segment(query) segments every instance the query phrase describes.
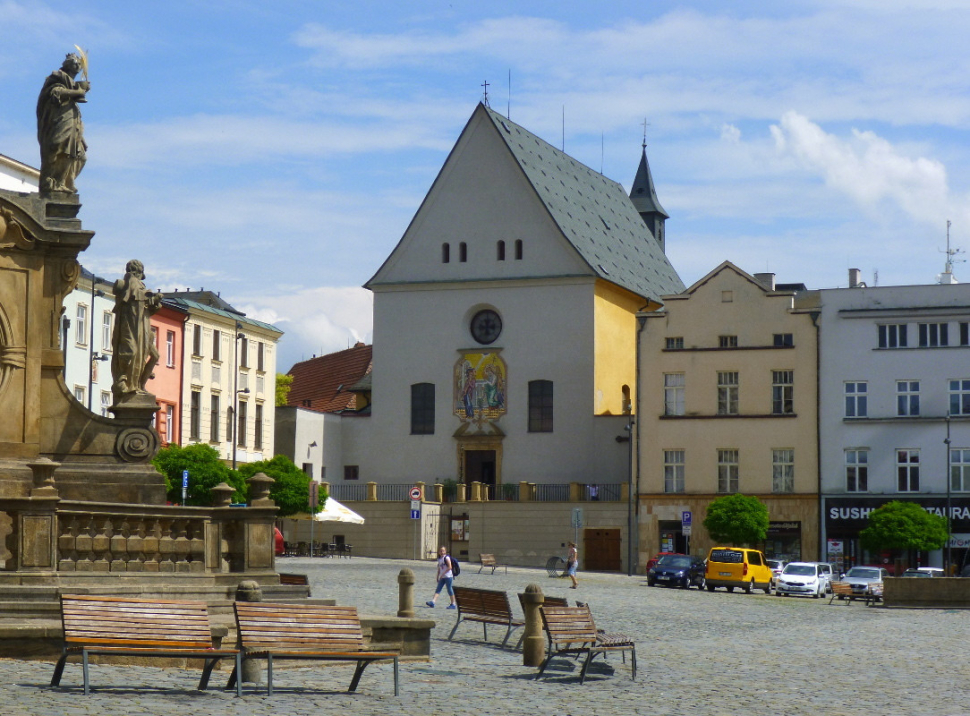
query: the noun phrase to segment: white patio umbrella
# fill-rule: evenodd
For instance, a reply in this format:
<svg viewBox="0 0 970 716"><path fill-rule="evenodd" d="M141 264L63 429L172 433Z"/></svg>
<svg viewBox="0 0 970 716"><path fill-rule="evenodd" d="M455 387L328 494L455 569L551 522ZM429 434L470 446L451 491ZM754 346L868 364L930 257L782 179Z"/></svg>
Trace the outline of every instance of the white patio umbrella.
<svg viewBox="0 0 970 716"><path fill-rule="evenodd" d="M314 520L324 522L337 522L359 524L364 524L365 519L361 516L340 503L332 497L327 498L324 509L314 515Z"/></svg>

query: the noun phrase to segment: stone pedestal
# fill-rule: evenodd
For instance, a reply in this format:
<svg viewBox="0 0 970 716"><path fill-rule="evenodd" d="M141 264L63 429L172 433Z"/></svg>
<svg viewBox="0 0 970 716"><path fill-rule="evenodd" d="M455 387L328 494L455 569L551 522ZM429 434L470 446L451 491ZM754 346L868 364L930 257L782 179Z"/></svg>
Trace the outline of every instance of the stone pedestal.
<svg viewBox="0 0 970 716"><path fill-rule="evenodd" d="M526 588L525 592L519 595L521 597L525 615L525 621L523 643L523 665L528 666L541 666L545 653L545 643L542 632L541 616L538 610L544 602L544 595L540 586L531 583Z"/></svg>

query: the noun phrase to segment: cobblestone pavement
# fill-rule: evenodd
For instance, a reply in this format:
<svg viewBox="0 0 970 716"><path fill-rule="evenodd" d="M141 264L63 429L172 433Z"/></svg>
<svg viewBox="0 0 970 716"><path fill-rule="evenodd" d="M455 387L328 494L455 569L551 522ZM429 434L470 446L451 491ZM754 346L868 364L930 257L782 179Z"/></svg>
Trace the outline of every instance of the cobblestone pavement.
<svg viewBox="0 0 970 716"><path fill-rule="evenodd" d="M80 665L68 665L61 689L49 689L52 663L0 660L0 713L62 716L132 714L207 716L211 714L277 714L291 716L352 713L367 716L410 714L433 716L650 714L654 716L764 714L841 716L970 714L966 656L970 626L970 612L947 610L889 610L820 600L646 587L644 577L581 573L579 590L568 590L566 580L548 578L544 571L512 568L489 576L468 563L458 581L463 585L508 590L512 599L530 583L539 584L546 593L589 602L600 627L635 636L640 671L636 683L617 654L595 662L583 687L578 684L576 663L561 659L551 677L534 682L535 668L523 667L521 653L498 647L501 629L489 630L489 643L482 643L480 625L462 624L453 643L446 640L456 617L440 599L438 608L415 607L419 615L436 617L431 662L401 664L401 697L393 697L392 668L381 664L367 668L357 694L342 693L351 678L350 666L278 668L276 685L296 688L269 696L254 692L239 699L222 691L196 692L197 672L147 667L92 666L93 683L103 688L86 697L80 691ZM350 560L286 558L280 570L309 573L314 597L335 597L340 604L354 604L365 614L396 614L398 571L409 566L417 577L415 601L421 606L434 589L434 569L431 563L355 558ZM310 684L321 685L331 692L299 690Z"/></svg>

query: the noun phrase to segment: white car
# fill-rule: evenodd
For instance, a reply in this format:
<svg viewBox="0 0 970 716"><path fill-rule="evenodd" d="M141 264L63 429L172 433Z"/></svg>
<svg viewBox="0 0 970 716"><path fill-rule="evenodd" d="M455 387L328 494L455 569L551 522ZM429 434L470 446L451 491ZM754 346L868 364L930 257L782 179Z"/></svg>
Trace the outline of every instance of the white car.
<svg viewBox="0 0 970 716"><path fill-rule="evenodd" d="M779 559L767 559L766 564L771 570L773 575L772 586L773 587L775 582L782 572L787 562Z"/></svg>
<svg viewBox="0 0 970 716"><path fill-rule="evenodd" d="M785 566L782 572L775 581L775 596L810 596L817 599L825 594L829 589L831 571L824 569L822 564L810 562L792 562Z"/></svg>

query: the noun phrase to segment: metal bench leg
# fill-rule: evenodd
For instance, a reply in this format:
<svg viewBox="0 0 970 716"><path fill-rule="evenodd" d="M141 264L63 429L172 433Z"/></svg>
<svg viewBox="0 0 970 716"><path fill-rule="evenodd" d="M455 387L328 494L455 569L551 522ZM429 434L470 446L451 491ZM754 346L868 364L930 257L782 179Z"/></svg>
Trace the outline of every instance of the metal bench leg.
<svg viewBox="0 0 970 716"><path fill-rule="evenodd" d="M549 654L540 666L539 671L535 677L535 680L538 680L542 675L549 662L551 661L553 657L552 654Z"/></svg>
<svg viewBox="0 0 970 716"><path fill-rule="evenodd" d="M488 642L487 641L487 623L483 622L482 621L483 629L483 635L484 641Z"/></svg>
<svg viewBox="0 0 970 716"><path fill-rule="evenodd" d="M460 614L448 638L451 641L458 627L462 620L463 620Z"/></svg>
<svg viewBox="0 0 970 716"><path fill-rule="evenodd" d="M370 662L363 660L358 660L357 664L348 692L355 692L356 690L363 672L363 671Z"/></svg>
<svg viewBox="0 0 970 716"><path fill-rule="evenodd" d="M55 670L51 682L50 686L58 686L60 682L68 655L66 649L55 666Z"/></svg>
<svg viewBox="0 0 970 716"><path fill-rule="evenodd" d="M271 653L267 657L267 695L270 696L273 694L273 658Z"/></svg>
<svg viewBox="0 0 970 716"><path fill-rule="evenodd" d="M242 652L238 652L235 656L235 663L233 671L234 676L238 675L240 678L236 678L236 693L237 697L242 697L242 681L241 677L242 669Z"/></svg>
<svg viewBox="0 0 970 716"><path fill-rule="evenodd" d="M239 658L237 656L237 662L233 669L230 675L226 685L225 690L229 690L236 686L237 682L237 674L241 673L241 666L238 662L239 662Z"/></svg>
<svg viewBox="0 0 970 716"><path fill-rule="evenodd" d="M582 667L580 675L580 686L584 683L586 676L588 668L591 662L594 655L594 652L591 650L587 652L587 656Z"/></svg>
<svg viewBox="0 0 970 716"><path fill-rule="evenodd" d="M207 687L210 679L211 673L214 668L220 661L221 657L216 657L214 658L204 660L204 668L199 682L198 690L203 691L207 690Z"/></svg>
<svg viewBox="0 0 970 716"><path fill-rule="evenodd" d="M399 659L395 656L393 660L394 678L394 692L395 696L399 696Z"/></svg>
<svg viewBox="0 0 970 716"><path fill-rule="evenodd" d="M632 680L636 679L637 664L636 659L636 651L634 646L631 651L632 676Z"/></svg>
<svg viewBox="0 0 970 716"><path fill-rule="evenodd" d="M86 695L90 693L89 674L89 658L86 648L82 652L83 689L83 693Z"/></svg>

